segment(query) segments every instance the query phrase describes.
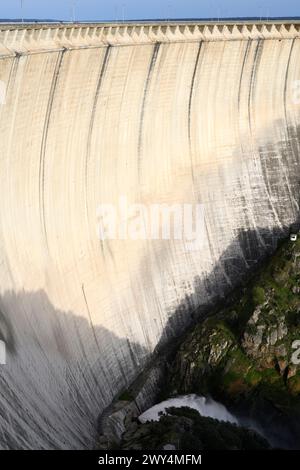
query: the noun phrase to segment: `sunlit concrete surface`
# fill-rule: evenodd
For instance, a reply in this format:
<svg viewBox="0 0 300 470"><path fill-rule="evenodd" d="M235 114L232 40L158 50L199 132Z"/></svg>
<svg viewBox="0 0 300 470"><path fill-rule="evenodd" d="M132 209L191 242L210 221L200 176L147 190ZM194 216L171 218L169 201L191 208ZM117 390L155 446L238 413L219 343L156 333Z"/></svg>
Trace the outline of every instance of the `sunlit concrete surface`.
<svg viewBox="0 0 300 470"><path fill-rule="evenodd" d="M276 238L284 236L299 216L299 131L300 103L296 84L300 77L300 24L228 24L104 25L0 27L0 81L5 84L5 99L0 106L0 175L1 199L0 222L0 339L6 341L6 365L0 365L0 448L90 448L93 444L98 414L140 371L155 348L183 331L197 305L203 313L230 290L262 255L276 246ZM118 203L121 194L133 203L201 203L205 209L205 233L203 244L192 252L182 240L108 240L101 242L97 236L97 207L102 203Z"/></svg>

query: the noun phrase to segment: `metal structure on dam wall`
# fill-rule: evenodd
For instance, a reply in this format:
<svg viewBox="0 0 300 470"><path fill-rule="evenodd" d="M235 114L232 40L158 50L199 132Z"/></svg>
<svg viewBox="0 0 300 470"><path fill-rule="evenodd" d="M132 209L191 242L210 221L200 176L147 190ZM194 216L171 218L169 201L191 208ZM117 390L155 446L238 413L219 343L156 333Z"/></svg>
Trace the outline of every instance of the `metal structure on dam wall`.
<svg viewBox="0 0 300 470"><path fill-rule="evenodd" d="M276 246L276 237L284 236L299 216L299 147L300 101L297 93L300 77L300 24L149 24L0 27L0 79L6 90L0 106L0 176L1 180L0 241L0 334L7 347L7 364L0 367L0 443L2 448L87 448L93 445L98 414L141 370L156 347L184 330L195 307L207 307L227 293L262 255ZM104 203L118 204L120 196L126 196L129 203L158 204L201 203L205 210L205 236L202 246L191 251L184 240L100 240L97 236L97 207Z"/></svg>

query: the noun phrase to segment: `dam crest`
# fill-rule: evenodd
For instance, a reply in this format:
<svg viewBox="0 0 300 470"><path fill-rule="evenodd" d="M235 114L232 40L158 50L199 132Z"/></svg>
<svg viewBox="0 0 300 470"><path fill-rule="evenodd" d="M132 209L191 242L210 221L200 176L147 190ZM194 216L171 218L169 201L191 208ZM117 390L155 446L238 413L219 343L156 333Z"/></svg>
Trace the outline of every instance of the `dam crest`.
<svg viewBox="0 0 300 470"><path fill-rule="evenodd" d="M109 45L114 46L142 44L196 41L211 41L273 39L287 39L300 38L300 24L287 22L265 23L246 23L234 24L218 23L214 24L184 23L179 24L166 22L157 24L126 24L104 25L83 24L64 26L59 25L43 26L26 26L13 29L12 25L6 28L0 27L0 52L1 56L39 52L46 52L52 50L100 47Z"/></svg>

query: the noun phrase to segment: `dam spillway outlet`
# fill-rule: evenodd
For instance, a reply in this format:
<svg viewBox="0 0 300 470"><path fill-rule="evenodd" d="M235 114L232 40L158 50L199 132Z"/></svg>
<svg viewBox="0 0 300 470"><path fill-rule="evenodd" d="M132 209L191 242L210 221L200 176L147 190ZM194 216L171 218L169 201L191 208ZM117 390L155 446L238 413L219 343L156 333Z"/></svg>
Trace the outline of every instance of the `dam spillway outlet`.
<svg viewBox="0 0 300 470"><path fill-rule="evenodd" d="M218 24L186 23L152 24L0 25L0 172L2 193L0 236L0 339L6 346L6 365L0 365L0 448L5 449L82 449L94 447L97 416L137 377L156 349L181 334L191 322L192 312L201 315L227 295L266 254L274 250L279 239L288 235L290 225L299 219L300 60L300 24L296 22ZM191 250L185 237L164 239L99 238L97 229L99 204L117 205L121 195L126 196L128 204L155 205L198 204L204 208L203 243Z"/></svg>

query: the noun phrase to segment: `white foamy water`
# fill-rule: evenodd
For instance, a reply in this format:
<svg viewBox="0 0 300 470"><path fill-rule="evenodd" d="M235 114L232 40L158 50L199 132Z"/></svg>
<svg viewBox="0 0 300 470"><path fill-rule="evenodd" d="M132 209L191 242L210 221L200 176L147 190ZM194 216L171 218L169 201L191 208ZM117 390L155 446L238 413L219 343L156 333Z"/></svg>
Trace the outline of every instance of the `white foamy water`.
<svg viewBox="0 0 300 470"><path fill-rule="evenodd" d="M139 422L144 423L150 421L158 421L160 417L159 413L163 412L166 415L166 408L173 407L179 408L182 407L188 407L197 410L201 416L214 418L220 421L226 421L232 423L238 424L238 420L228 411L224 405L213 400L213 399L191 394L192 395L180 396L164 401L152 407L139 416Z"/></svg>

